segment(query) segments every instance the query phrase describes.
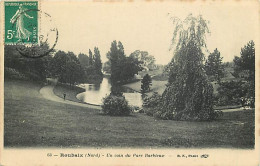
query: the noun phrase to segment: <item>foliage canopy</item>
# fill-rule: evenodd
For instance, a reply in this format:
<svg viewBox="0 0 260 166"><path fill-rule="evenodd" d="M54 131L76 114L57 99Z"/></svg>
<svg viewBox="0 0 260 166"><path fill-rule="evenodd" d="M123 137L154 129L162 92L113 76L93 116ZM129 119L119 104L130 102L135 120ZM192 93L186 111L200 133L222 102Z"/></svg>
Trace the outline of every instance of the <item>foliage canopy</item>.
<svg viewBox="0 0 260 166"><path fill-rule="evenodd" d="M175 27L173 35L172 45L176 45L175 46L174 56L170 64L170 68L168 84L162 96L162 107L158 115L165 119L188 120L211 120L217 117L213 109L213 88L208 79L205 71L203 62L204 58L203 49L207 50L206 45L206 34L209 32L207 24L207 21L202 18L202 16L194 17L190 15L183 21L175 19L174 20Z"/></svg>
<svg viewBox="0 0 260 166"><path fill-rule="evenodd" d="M136 58L131 56L129 57L126 56L124 52L124 48L122 43L120 42L114 41L111 43L111 47L110 50L107 54L107 59L108 57L111 67L111 78L112 84L115 84L129 81L129 80L133 79L134 75L138 73L142 68L141 69L140 64L141 62Z"/></svg>
<svg viewBox="0 0 260 166"><path fill-rule="evenodd" d="M142 93L146 93L146 92L150 91L150 87L152 84L152 80L149 74L146 74L143 78L141 82L141 91Z"/></svg>
<svg viewBox="0 0 260 166"><path fill-rule="evenodd" d="M208 58L205 63L205 67L206 73L208 76L212 78L212 80L218 80L216 81L220 82L220 80L224 75L224 67L222 61L223 57L221 57L220 52L216 49L218 48L216 48L213 53L211 53L208 57Z"/></svg>

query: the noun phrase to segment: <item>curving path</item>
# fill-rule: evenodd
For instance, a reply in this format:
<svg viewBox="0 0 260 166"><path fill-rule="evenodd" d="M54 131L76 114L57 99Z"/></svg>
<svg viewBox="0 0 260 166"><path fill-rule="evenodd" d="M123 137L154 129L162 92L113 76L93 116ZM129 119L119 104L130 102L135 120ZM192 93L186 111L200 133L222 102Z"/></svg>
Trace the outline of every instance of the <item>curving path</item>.
<svg viewBox="0 0 260 166"><path fill-rule="evenodd" d="M67 104L78 106L90 108L97 109L102 109L100 108L102 107L98 106L87 104L75 102L73 101L65 100L55 95L53 91L55 85L47 85L49 86L45 86L40 89L40 93L45 99L53 101L62 103ZM243 111L248 109L246 108L240 107L242 108L228 109L223 109L222 112L226 112Z"/></svg>
<svg viewBox="0 0 260 166"><path fill-rule="evenodd" d="M252 108L247 108L242 107L238 108L230 109L226 109L220 110L223 112L232 112L239 111L252 110Z"/></svg>
<svg viewBox="0 0 260 166"><path fill-rule="evenodd" d="M101 107L100 106L96 106L82 103L75 102L73 101L65 100L55 95L53 91L54 87L54 85L47 85L49 86L45 86L40 89L40 93L45 99L53 101L62 103L67 104L78 106L84 107L97 109L101 109Z"/></svg>

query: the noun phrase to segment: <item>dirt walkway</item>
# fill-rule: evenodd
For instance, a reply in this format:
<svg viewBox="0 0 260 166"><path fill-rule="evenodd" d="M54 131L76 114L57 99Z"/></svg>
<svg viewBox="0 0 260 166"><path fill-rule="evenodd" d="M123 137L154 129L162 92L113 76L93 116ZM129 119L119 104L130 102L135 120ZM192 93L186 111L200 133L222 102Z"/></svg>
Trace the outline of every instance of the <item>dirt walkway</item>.
<svg viewBox="0 0 260 166"><path fill-rule="evenodd" d="M220 110L223 112L230 112L239 111L252 110L252 108L247 108L242 107L238 108L230 109L226 109Z"/></svg>
<svg viewBox="0 0 260 166"><path fill-rule="evenodd" d="M67 100L65 100L55 95L53 91L54 87L53 85L47 85L49 86L45 86L40 89L40 93L45 99L57 102L73 105L78 106L84 107L97 109L101 109L101 107L100 106L96 106L82 103L75 102Z"/></svg>

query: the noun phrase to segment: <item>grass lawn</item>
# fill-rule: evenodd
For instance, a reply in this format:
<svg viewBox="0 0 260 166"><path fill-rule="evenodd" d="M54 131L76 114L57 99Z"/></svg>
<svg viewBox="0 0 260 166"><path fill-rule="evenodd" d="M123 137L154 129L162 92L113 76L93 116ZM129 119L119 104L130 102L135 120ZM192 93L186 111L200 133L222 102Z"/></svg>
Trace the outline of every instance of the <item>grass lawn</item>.
<svg viewBox="0 0 260 166"><path fill-rule="evenodd" d="M149 74L150 76L161 75L159 74L163 73L163 69L162 68L160 69L148 71L139 71L138 74L139 75L143 78L146 74Z"/></svg>
<svg viewBox="0 0 260 166"><path fill-rule="evenodd" d="M162 94L164 91L166 87L167 81L158 81L152 80L152 82L151 91L148 93L146 94L150 95L154 92L159 92L157 93ZM138 92L141 92L141 81L137 81L139 82L130 83L123 85L130 88Z"/></svg>
<svg viewBox="0 0 260 166"><path fill-rule="evenodd" d="M216 121L210 122L188 122L180 121L158 120L143 114L134 113L130 116L124 117L117 117L105 116L97 110L48 101L39 94L40 85L36 83L32 83L23 81L17 81L5 80L4 123L4 146L8 147L129 147L180 148L178 147L190 148L254 148L254 111L245 111L224 113L224 117Z"/></svg>

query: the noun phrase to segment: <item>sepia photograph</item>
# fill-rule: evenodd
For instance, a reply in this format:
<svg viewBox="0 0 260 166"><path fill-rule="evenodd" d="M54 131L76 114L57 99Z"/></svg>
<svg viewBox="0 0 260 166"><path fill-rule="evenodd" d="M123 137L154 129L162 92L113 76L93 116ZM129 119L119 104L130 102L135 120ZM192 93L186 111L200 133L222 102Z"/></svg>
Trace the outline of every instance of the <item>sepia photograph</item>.
<svg viewBox="0 0 260 166"><path fill-rule="evenodd" d="M139 1L53 1L1 1L1 40L5 44L1 45L2 115L2 134L3 142L2 153L7 154L0 161L0 165L9 165L11 152L17 153L21 150L40 149L44 160L70 158L70 162L81 159L90 160L100 160L86 165L105 165L109 157L117 165L126 165L137 158L133 165L146 165L145 160L169 160L166 165L170 165L175 160L195 163L214 160L214 154L206 151L223 150L231 156L228 165L241 165L244 161L240 156L246 152L252 162L248 162L249 165L258 165L258 127L256 75L257 73L255 51L258 47L259 33L259 1L252 1ZM236 157L240 162L231 163ZM42 161L38 162L43 165L51 165ZM221 152L215 156L222 156ZM191 152L196 149L200 152ZM143 151L138 154L138 149Z"/></svg>

